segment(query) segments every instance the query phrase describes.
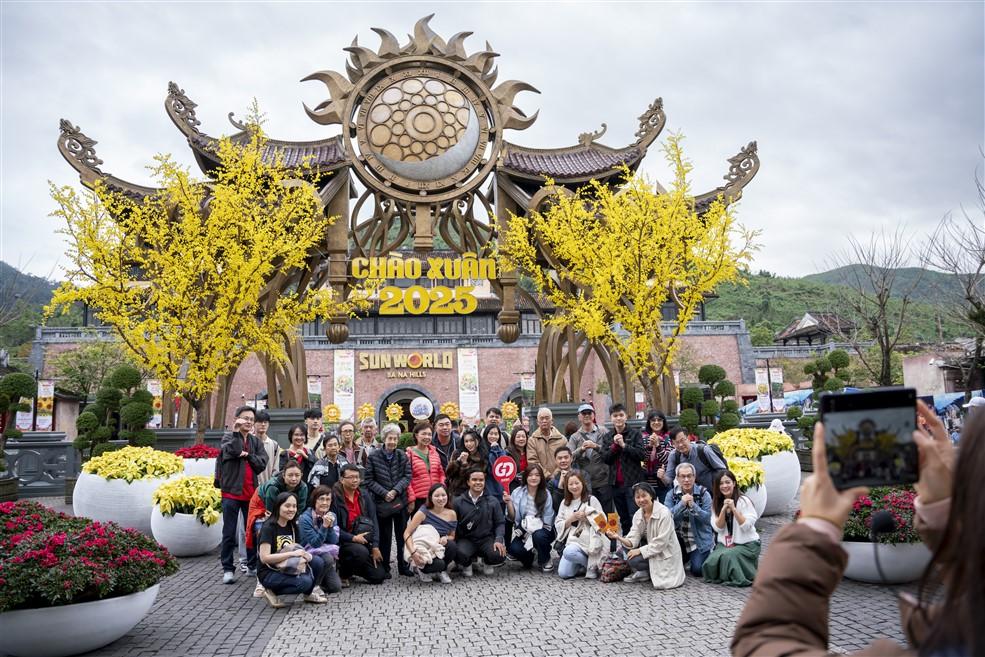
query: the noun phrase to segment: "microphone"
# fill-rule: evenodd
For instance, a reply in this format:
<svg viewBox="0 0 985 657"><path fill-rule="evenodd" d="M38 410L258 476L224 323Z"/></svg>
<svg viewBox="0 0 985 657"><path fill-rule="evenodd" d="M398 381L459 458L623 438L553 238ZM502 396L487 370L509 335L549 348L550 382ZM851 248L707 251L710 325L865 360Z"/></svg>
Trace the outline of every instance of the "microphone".
<svg viewBox="0 0 985 657"><path fill-rule="evenodd" d="M873 547L874 557L878 573L884 585L889 585L881 567L877 545L877 539L880 534L886 534L891 533L897 529L897 523L894 517L889 511L884 510L880 510L873 513L871 517L870 537Z"/></svg>

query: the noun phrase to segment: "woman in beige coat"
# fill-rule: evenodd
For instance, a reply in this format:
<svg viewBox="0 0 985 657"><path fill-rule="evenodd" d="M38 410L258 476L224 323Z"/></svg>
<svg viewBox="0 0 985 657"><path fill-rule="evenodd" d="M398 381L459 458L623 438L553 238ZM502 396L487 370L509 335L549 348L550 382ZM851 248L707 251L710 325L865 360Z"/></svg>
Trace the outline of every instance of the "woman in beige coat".
<svg viewBox="0 0 985 657"><path fill-rule="evenodd" d="M631 529L627 536L623 537L607 531L607 537L618 541L626 547L631 548L627 555L627 561L634 572L625 581L641 581L649 579L656 589L669 589L681 586L686 581L681 549L675 533L674 520L669 510L662 503L655 503L656 493L649 483L639 483L633 486L634 500L638 508L633 517Z"/></svg>

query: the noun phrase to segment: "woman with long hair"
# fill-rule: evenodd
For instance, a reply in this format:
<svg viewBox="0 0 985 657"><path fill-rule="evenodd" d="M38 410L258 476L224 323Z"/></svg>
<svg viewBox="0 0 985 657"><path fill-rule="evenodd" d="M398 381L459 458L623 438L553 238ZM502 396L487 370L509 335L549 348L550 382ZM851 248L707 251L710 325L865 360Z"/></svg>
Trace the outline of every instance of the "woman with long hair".
<svg viewBox="0 0 985 657"><path fill-rule="evenodd" d="M435 484L445 482L446 477L440 456L432 443L432 428L430 422L426 421L416 423L413 429L414 444L407 447L406 451L411 471L411 481L407 488L408 508L408 513L412 514L425 504L429 490Z"/></svg>
<svg viewBox="0 0 985 657"><path fill-rule="evenodd" d="M289 441L289 445L287 449L281 451L279 459L279 470L283 471L286 465L290 461L296 461L301 468L303 481L307 481L311 470L316 461L314 454L305 444L307 433L306 425L296 424L291 427L288 433Z"/></svg>
<svg viewBox="0 0 985 657"><path fill-rule="evenodd" d="M469 470L476 467L487 474L488 468L486 451L483 444L483 440L477 431L470 429L465 432L462 438L462 448L455 452L448 466L446 473L450 492L453 498L467 491L468 486L467 480Z"/></svg>
<svg viewBox="0 0 985 657"><path fill-rule="evenodd" d="M497 459L508 454L503 446L504 438L503 433L499 426L495 424L489 424L484 429L482 435L482 443L487 452L486 485L485 493L501 501L503 494L503 487L493 475L493 467Z"/></svg>
<svg viewBox="0 0 985 657"><path fill-rule="evenodd" d="M889 640L879 640L858 654L895 656L910 655L944 656L985 655L985 636L980 623L985 614L985 536L981 530L985 511L985 496L981 495L980 483L985 477L985 414L974 414L962 431L960 458L956 459L954 448L939 417L919 400L916 411L926 422L930 432L918 430L912 434L920 453L920 470L915 507L915 527L934 553L915 596L900 594L901 623L910 648ZM867 489L835 490L828 469L823 425L816 423L813 445L813 474L804 481L800 494L801 516L776 534L760 564L756 580L735 629L731 648L734 656L795 654L811 657L827 654L829 601L844 572L848 556L839 544L843 528L857 498Z"/></svg>
<svg viewBox="0 0 985 657"><path fill-rule="evenodd" d="M716 545L703 565L704 579L708 582L736 586L750 586L755 578L761 546L759 536L755 526L758 516L751 501L739 491L735 475L728 469L715 474L712 495L712 525L717 537Z"/></svg>
<svg viewBox="0 0 985 657"><path fill-rule="evenodd" d="M659 501L663 501L671 486L664 482L669 457L673 449L665 414L659 410L650 410L647 415L643 434L643 447L646 457L644 461L645 481L653 486Z"/></svg>
<svg viewBox="0 0 985 657"><path fill-rule="evenodd" d="M263 587L263 594L273 608L284 607L278 596L303 593L305 602L321 604L328 601L323 595L314 593L314 588L321 577L322 562L304 549L299 543L300 534L296 520L298 512L298 498L293 492L283 492L278 495L271 510L271 515L262 525L259 535L259 559L258 578Z"/></svg>
<svg viewBox="0 0 985 657"><path fill-rule="evenodd" d="M433 575L437 574L441 583L450 584L451 580L447 569L452 564L457 553L457 547L454 541L457 524L457 515L451 504L451 500L446 484L439 483L432 486L428 493L426 505L417 511L408 524L403 536L405 547L405 556L412 570L417 573L422 581L429 582L433 581ZM427 528L416 534L421 527Z"/></svg>
<svg viewBox="0 0 985 657"><path fill-rule="evenodd" d="M609 541L603 538L593 518L596 514L604 514L601 504L596 497L590 494L589 487L584 475L579 471L572 471L565 479L563 487L564 499L559 508L555 521L555 533L564 546L558 566L558 574L563 579L569 579L583 574L588 579L598 578L598 568L603 552L607 551Z"/></svg>
<svg viewBox="0 0 985 657"><path fill-rule="evenodd" d="M514 479L510 484L510 493L522 484L522 475L526 470L528 465L527 456L527 446L529 437L529 433L527 429L518 422L514 427L506 450L508 455L512 457L516 464L516 475Z"/></svg>
<svg viewBox="0 0 985 657"><path fill-rule="evenodd" d="M532 568L535 559L543 572L550 572L554 569L550 553L554 538L554 513L551 498L548 492L543 468L538 464L532 464L524 471L523 484L511 493L503 493L507 517L514 525L514 537L508 547L508 553L520 562L526 570Z"/></svg>

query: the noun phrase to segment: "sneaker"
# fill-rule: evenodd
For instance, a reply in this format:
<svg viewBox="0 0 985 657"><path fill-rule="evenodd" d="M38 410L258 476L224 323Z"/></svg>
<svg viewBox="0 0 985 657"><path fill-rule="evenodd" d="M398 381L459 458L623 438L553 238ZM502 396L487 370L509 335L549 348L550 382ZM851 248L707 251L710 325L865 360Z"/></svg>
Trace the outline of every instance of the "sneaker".
<svg viewBox="0 0 985 657"><path fill-rule="evenodd" d="M549 573L553 572L555 567L553 560L549 560L548 562L541 567L541 571L545 573Z"/></svg>
<svg viewBox="0 0 985 657"><path fill-rule="evenodd" d="M264 588L262 584L258 580L253 593L253 598L260 598L264 596Z"/></svg>
<svg viewBox="0 0 985 657"><path fill-rule="evenodd" d="M349 588L351 585L351 579L347 578L342 578L341 580L341 584L342 588Z"/></svg>
<svg viewBox="0 0 985 657"><path fill-rule="evenodd" d="M448 566L446 570L446 572L450 574L460 567L459 566L456 561L452 561Z"/></svg>
<svg viewBox="0 0 985 657"><path fill-rule="evenodd" d="M248 564L245 562L240 562L239 567L240 572L244 573L248 573L249 571Z"/></svg>
<svg viewBox="0 0 985 657"><path fill-rule="evenodd" d="M511 554L508 553L506 556L506 560L509 561L515 561L517 560L516 557Z"/></svg>
<svg viewBox="0 0 985 657"><path fill-rule="evenodd" d="M597 579L599 575L598 568L592 567L587 570L584 576L587 579Z"/></svg>
<svg viewBox="0 0 985 657"><path fill-rule="evenodd" d="M421 582L427 582L429 583L434 581L432 574L425 573L422 571L418 571L418 576Z"/></svg>
<svg viewBox="0 0 985 657"><path fill-rule="evenodd" d="M473 569L473 565L470 564L464 568L462 573L464 577L471 578L472 578L474 574Z"/></svg>
<svg viewBox="0 0 985 657"><path fill-rule="evenodd" d="M223 584L231 584L235 582L235 573L232 571L225 571L223 575Z"/></svg>
<svg viewBox="0 0 985 657"><path fill-rule="evenodd" d="M483 575L488 577L493 575L495 572L494 567L490 565L482 565L482 571Z"/></svg>
<svg viewBox="0 0 985 657"><path fill-rule="evenodd" d="M308 603L319 604L324 604L328 602L327 598L321 594L316 594L313 590L312 593L307 595L303 596L303 600Z"/></svg>
<svg viewBox="0 0 985 657"><path fill-rule="evenodd" d="M646 571L636 571L627 577L624 581L629 582L635 582L650 581L650 576L648 570Z"/></svg>
<svg viewBox="0 0 985 657"><path fill-rule="evenodd" d="M320 586L315 586L312 592L312 595L319 595L328 597L327 596L327 595L324 591Z"/></svg>
<svg viewBox="0 0 985 657"><path fill-rule="evenodd" d="M263 596L265 597L272 608L282 608L285 606L283 602L281 602L278 596L274 594L272 590L264 588L263 591Z"/></svg>
<svg viewBox="0 0 985 657"><path fill-rule="evenodd" d="M443 584L451 584L452 581L447 571L442 571L438 573L439 581Z"/></svg>

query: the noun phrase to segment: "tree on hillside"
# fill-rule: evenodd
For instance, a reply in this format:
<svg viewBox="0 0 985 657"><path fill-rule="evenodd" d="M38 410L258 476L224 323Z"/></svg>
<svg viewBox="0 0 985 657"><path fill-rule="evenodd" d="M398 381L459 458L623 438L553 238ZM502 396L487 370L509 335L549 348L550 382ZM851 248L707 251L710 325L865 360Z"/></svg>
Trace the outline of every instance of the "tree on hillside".
<svg viewBox="0 0 985 657"><path fill-rule="evenodd" d="M57 208L51 215L64 221L71 265L66 282L55 292L48 313L80 301L89 304L101 320L113 327L131 356L169 391L182 396L196 412L198 443L210 421L209 395L232 374L249 353L257 352L281 364L285 359L284 340L296 335L298 325L318 317L349 314L369 304L359 289L346 300L335 298L330 289L296 289L285 293L261 309L260 294L275 276L303 268L310 251L319 248L329 222L316 190L304 180L304 170L263 161L266 141L257 119L249 127L249 139L239 145L223 138L216 147L220 164L207 184L196 182L167 156L158 156L152 170L161 190L138 201L97 184L94 194L80 194L70 187L50 187Z"/></svg>
<svg viewBox="0 0 985 657"><path fill-rule="evenodd" d="M659 193L644 179L627 171L624 185L618 190L594 181L574 193L555 187L549 180L546 187L556 193L547 209L511 218L500 243L504 265L530 277L536 289L558 309L546 324L574 329L617 355L620 362L638 378L650 407L671 408L675 399L671 366L682 335L706 296L722 283L738 280L750 261L755 235L737 224L733 210L719 197L703 215L696 211L688 180L691 164L683 158L679 136L673 136L664 148L675 179L668 193ZM678 308L678 322L667 335L661 331L661 307L670 300ZM546 262L537 256L544 252Z"/></svg>
<svg viewBox="0 0 985 657"><path fill-rule="evenodd" d="M904 229L901 225L892 233L882 231L872 234L866 242L849 235L847 250L833 257L834 266L840 268L841 283L851 290L844 300L862 331L848 337L860 361L878 385L887 386L892 385L892 355L903 335L914 294L922 282L922 276L918 274L903 280L898 277L898 270L908 266L911 260L910 240L905 237ZM873 340L878 349L875 359L862 341L866 338Z"/></svg>
<svg viewBox="0 0 985 657"><path fill-rule="evenodd" d="M983 364L983 342L985 338L985 227L980 223L985 215L985 185L981 177L976 177L979 210L983 217L974 218L964 208L960 219L949 213L945 216L930 239L924 258L926 264L951 275L960 287L961 295L957 300L943 296L942 312L961 321L974 341L969 359L962 358L954 359L954 364L960 368L964 390L970 390L973 378Z"/></svg>

